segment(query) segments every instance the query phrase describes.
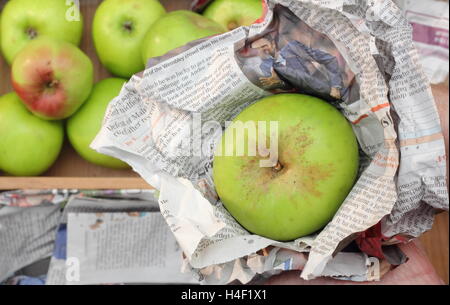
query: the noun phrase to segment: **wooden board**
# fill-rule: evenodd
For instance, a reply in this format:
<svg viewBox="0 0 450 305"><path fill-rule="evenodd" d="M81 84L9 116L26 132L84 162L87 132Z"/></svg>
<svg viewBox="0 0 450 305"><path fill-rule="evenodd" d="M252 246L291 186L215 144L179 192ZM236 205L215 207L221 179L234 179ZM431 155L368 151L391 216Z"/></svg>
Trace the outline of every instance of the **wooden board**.
<svg viewBox="0 0 450 305"><path fill-rule="evenodd" d="M0 176L0 190L28 188L28 189L51 188L96 189L135 189L152 188L131 170L113 170L90 164L77 155L70 144L66 143L58 160L42 177L12 177ZM432 230L420 238L433 264L443 279L449 284L448 245L448 213L444 213L438 216ZM80 0L81 8L85 22L83 38L81 48L93 60L96 81L112 76L101 65L96 55L91 36L91 23L97 6L102 0ZM9 78L10 70L4 59L0 55L0 96L13 90ZM183 9L189 9L190 0L163 0L161 1L168 10ZM0 9L5 4L7 0L0 0ZM448 81L446 97L446 101L448 104Z"/></svg>
<svg viewBox="0 0 450 305"><path fill-rule="evenodd" d="M432 229L421 236L420 240L426 251L431 262L435 268L437 272L447 285L449 284L449 213L445 212L436 216L435 222Z"/></svg>

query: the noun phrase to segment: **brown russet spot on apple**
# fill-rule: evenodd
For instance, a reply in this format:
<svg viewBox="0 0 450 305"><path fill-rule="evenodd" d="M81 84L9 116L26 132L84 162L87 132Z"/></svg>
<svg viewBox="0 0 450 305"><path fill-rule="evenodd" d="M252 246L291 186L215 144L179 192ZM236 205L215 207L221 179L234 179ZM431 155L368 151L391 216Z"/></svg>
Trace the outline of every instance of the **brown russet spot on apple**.
<svg viewBox="0 0 450 305"><path fill-rule="evenodd" d="M309 193L319 198L322 194L322 192L318 190L317 185L318 187L318 182L325 180L331 177L333 171L332 164L324 164L326 165L318 164L308 164L302 163L299 168L299 172L296 177L294 176L295 179L300 178L298 184L296 179L294 180L302 192Z"/></svg>
<svg viewBox="0 0 450 305"><path fill-rule="evenodd" d="M307 161L304 156L308 149L314 142L309 135L311 128L302 128L300 123L285 130L279 139L279 157L274 167L260 167L260 160L267 159L262 157L258 152L256 157L243 156L241 168L243 173L243 178L251 181L252 186L249 190L248 195L256 191L260 191L262 195L268 191L271 185L277 184L293 194L296 193L309 194L316 197L320 197L322 193L318 188L319 183L331 177L333 172L333 164L313 164Z"/></svg>
<svg viewBox="0 0 450 305"><path fill-rule="evenodd" d="M238 23L235 21L230 21L227 25L228 30L230 30L230 31L235 29L239 27Z"/></svg>

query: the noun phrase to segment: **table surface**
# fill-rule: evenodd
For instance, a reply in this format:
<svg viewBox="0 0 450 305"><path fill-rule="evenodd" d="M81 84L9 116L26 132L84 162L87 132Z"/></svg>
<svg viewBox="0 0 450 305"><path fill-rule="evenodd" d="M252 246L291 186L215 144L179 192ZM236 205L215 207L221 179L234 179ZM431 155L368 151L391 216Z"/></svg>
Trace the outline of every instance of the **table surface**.
<svg viewBox="0 0 450 305"><path fill-rule="evenodd" d="M449 283L449 216L448 212L446 212L436 216L436 219L432 229L421 236L420 240L424 247L426 251L431 262L435 268L437 272L447 285Z"/></svg>
<svg viewBox="0 0 450 305"><path fill-rule="evenodd" d="M44 188L47 182L49 186L54 186L59 177L73 177L66 181L71 182L73 186L88 186L94 183L101 183L101 177L109 177L110 181L104 181L105 185L117 184L125 188L129 185L133 187L139 186L146 187L146 185L135 173L130 170L120 171L107 169L87 163L77 155L67 142L60 157L53 167L44 175L50 180L17 180L13 182L16 186L23 185L29 181L37 183ZM443 280L448 284L449 282L449 217L447 211L437 216L432 230L424 234L420 239L425 248L429 258ZM97 4L101 2L100 0L81 0L82 12L85 19L85 28L81 47L90 57L93 60L95 69L95 80L98 81L111 75L100 65L93 46L91 36L91 21ZM12 90L11 84L9 78L9 67L0 55L0 95ZM188 0L163 0L162 3L169 9L187 7ZM82 180L74 177L89 177L94 180ZM0 0L0 9L4 4L6 0ZM448 104L448 88L447 86L446 101ZM128 180L119 180L127 177Z"/></svg>

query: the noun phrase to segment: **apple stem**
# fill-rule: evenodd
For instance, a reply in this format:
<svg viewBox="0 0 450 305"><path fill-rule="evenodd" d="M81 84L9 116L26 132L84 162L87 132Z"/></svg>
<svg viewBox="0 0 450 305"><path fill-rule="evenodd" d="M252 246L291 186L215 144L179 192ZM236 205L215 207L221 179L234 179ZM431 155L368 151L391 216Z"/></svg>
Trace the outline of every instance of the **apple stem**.
<svg viewBox="0 0 450 305"><path fill-rule="evenodd" d="M51 81L52 82L47 83L47 88L53 88L57 86L58 84L58 80L55 79Z"/></svg>
<svg viewBox="0 0 450 305"><path fill-rule="evenodd" d="M278 161L277 163L273 168L274 171L278 172L282 170L283 169L283 165Z"/></svg>

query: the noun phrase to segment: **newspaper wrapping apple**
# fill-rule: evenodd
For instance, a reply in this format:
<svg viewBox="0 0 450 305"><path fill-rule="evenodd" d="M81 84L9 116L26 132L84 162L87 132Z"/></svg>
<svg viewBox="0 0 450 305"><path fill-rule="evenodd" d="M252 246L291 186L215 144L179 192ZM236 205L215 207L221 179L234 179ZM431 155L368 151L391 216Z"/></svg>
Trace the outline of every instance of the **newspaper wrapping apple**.
<svg viewBox="0 0 450 305"><path fill-rule="evenodd" d="M387 267L402 264L404 257L394 245L419 236L431 228L435 213L448 209L445 150L441 126L428 81L420 65L418 55L413 45L410 26L396 5L390 0L335 1L263 0L263 16L250 26L242 26L231 31L195 41L148 61L144 71L133 76L108 106L101 130L91 145L93 149L126 162L150 184L158 190L161 212L184 253L184 272L190 272L205 284L226 284L236 280L247 283L287 270L298 270L301 277L307 279L325 276L356 281L380 280ZM214 153L226 127L246 108L269 96L281 103L284 95L300 95L324 100L346 118L358 143L358 167L355 183L323 228L290 241L291 236L277 240L255 234L236 221L217 194L213 175ZM250 179L233 175L232 183L236 185ZM329 188L312 187L316 192L328 195ZM248 193L260 191L260 185L252 184ZM328 155L341 158L336 146ZM271 165L276 171L284 167L273 161ZM294 221L300 214L290 213L288 221ZM281 113L279 105L272 113Z"/></svg>

